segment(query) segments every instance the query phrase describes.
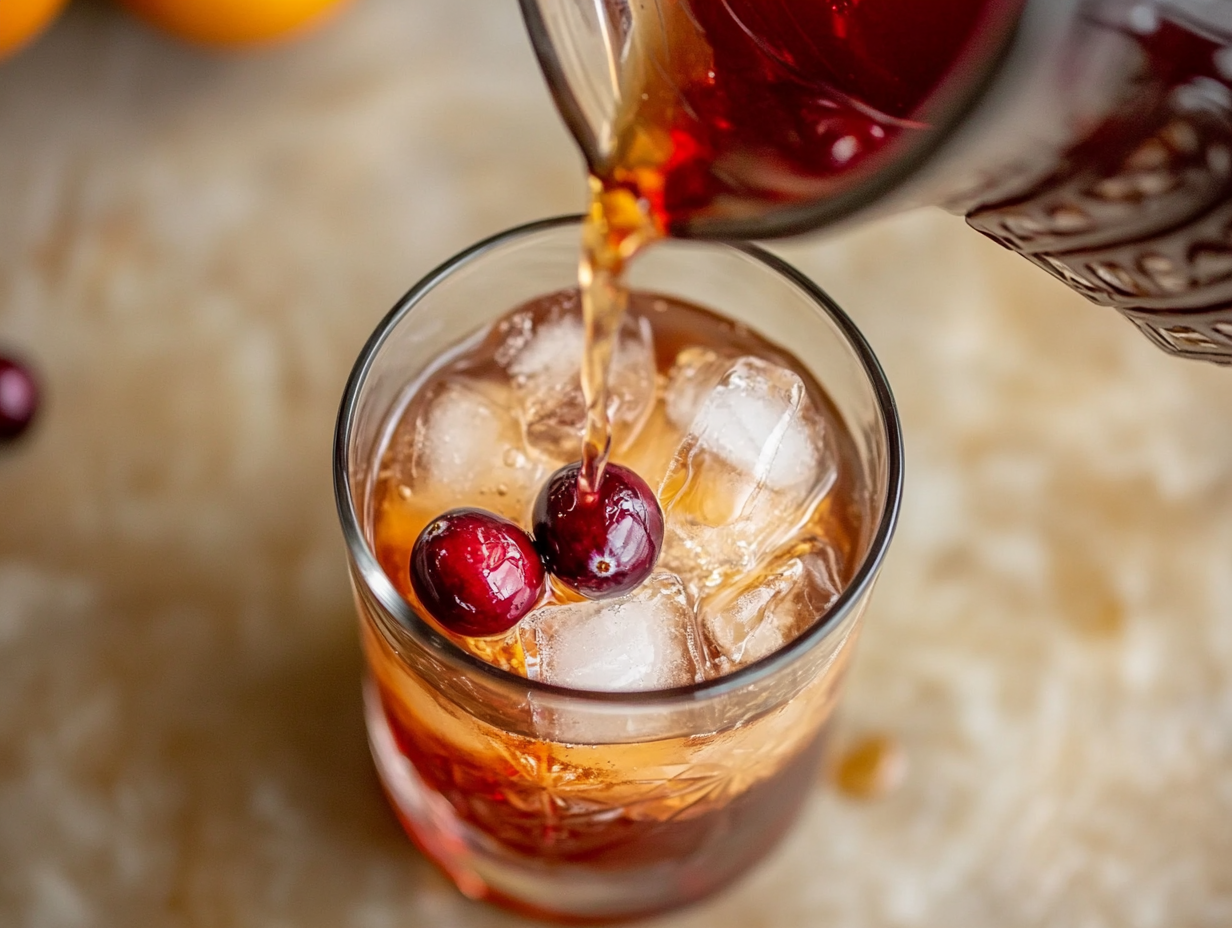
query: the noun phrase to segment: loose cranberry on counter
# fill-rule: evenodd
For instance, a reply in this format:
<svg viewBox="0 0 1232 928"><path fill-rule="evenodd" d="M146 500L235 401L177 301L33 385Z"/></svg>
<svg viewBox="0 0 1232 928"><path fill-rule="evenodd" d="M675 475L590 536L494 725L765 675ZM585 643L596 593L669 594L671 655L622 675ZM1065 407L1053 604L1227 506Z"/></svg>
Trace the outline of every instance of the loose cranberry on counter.
<svg viewBox="0 0 1232 928"><path fill-rule="evenodd" d="M32 373L27 367L12 359L0 357L0 441L15 439L27 429L36 415L39 404L39 389Z"/></svg>
<svg viewBox="0 0 1232 928"><path fill-rule="evenodd" d="M489 637L507 632L536 605L545 587L545 570L529 536L517 524L484 510L468 508L450 510L432 521L421 533L413 546L409 568L412 587L425 608L447 631L470 637Z"/></svg>
<svg viewBox="0 0 1232 928"><path fill-rule="evenodd" d="M533 526L534 541L548 570L570 588L591 599L615 598L633 590L651 574L657 561L663 540L664 522L662 511L652 489L636 473L620 465L608 464L596 493L583 495L578 484L581 463L573 463L555 472L543 487L534 505Z"/></svg>

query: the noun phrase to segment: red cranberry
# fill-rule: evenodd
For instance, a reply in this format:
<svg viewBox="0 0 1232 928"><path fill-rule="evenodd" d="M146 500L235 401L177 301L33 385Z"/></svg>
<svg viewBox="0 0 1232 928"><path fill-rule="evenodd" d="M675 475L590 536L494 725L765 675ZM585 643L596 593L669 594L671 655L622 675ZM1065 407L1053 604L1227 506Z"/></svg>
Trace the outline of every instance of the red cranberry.
<svg viewBox="0 0 1232 928"><path fill-rule="evenodd" d="M14 360L0 357L0 441L14 439L27 429L36 414L39 404L39 388L30 370Z"/></svg>
<svg viewBox="0 0 1232 928"><path fill-rule="evenodd" d="M650 575L657 561L664 535L663 513L654 494L642 478L623 466L608 464L596 493L584 495L579 488L580 463L571 464L555 472L541 490L533 510L533 531L536 545L548 570L571 589L593 600L620 596L636 588Z"/></svg>
<svg viewBox="0 0 1232 928"><path fill-rule="evenodd" d="M434 520L420 533L413 547L410 562L410 577L415 593L429 613L450 632L471 637L487 637L507 632L536 605L545 587L544 568L529 536L517 524L481 509L461 508L448 511Z"/></svg>

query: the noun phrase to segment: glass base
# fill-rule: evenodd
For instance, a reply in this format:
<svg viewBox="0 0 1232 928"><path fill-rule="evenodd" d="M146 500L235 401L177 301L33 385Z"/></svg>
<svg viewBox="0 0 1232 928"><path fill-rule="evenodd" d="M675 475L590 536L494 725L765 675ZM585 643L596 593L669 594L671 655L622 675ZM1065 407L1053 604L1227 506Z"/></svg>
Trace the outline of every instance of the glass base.
<svg viewBox="0 0 1232 928"><path fill-rule="evenodd" d="M548 863L513 853L459 818L446 798L427 787L397 745L375 685L369 679L364 682L365 714L370 746L381 783L406 832L420 849L470 898L487 901L533 917L568 924L602 924L656 915L692 903L725 888L763 858L794 821L808 790L800 790L800 799L779 822L770 823L757 847L723 848L724 841L687 860L662 862L643 867L606 868L557 862Z"/></svg>

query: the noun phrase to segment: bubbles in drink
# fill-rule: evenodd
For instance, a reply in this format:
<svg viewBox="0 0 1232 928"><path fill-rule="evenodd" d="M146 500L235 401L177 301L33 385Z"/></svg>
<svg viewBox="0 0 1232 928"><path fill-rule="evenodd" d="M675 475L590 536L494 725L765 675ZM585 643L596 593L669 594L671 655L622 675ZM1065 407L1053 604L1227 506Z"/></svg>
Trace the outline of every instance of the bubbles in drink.
<svg viewBox="0 0 1232 928"><path fill-rule="evenodd" d="M613 692L650 691L691 684L703 679L703 658L694 613L680 579L661 571L651 576L637 591L621 599L546 606L526 618L519 629L526 656L529 677L568 688Z"/></svg>
<svg viewBox="0 0 1232 928"><path fill-rule="evenodd" d="M578 458L586 419L586 403L582 392L581 371L585 335L576 294L562 294L534 311L526 310L509 317L504 326L509 335L498 353L498 361L504 365L518 401L528 447L553 461L570 462ZM647 319L626 316L618 332L609 377L609 411L614 448L628 447L636 438L655 401L655 359L652 329Z"/></svg>
<svg viewBox="0 0 1232 928"><path fill-rule="evenodd" d="M660 489L667 525L662 565L681 574L691 594L698 598L753 571L770 553L798 533L836 478L836 462L828 441L828 429L799 374L758 357L745 356L728 361L687 351L682 361L689 371L673 370L664 403L669 415L685 433Z"/></svg>

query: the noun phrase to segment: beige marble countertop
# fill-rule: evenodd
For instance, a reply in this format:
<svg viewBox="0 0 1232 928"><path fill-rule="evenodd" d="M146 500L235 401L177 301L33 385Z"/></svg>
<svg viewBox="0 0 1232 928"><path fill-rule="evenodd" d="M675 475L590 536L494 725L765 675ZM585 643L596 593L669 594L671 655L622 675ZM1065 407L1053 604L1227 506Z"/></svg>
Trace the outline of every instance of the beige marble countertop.
<svg viewBox="0 0 1232 928"><path fill-rule="evenodd" d="M364 746L358 696L359 659L330 487L330 434L343 380L369 329L417 276L462 246L510 224L580 206L580 165L547 100L511 0L361 0L329 29L296 44L248 55L206 55L146 31L103 5L82 0L45 40L0 68L0 347L28 354L41 368L49 398L36 432L0 457L0 925L33 927L192 926L497 928L522 922L460 898L405 842L378 794ZM664 928L1223 927L1232 924L1232 371L1168 359L1108 311L1095 309L946 216L925 211L826 242L796 243L783 249L845 304L882 357L901 403L910 465L901 531L877 593L844 711L845 732L890 731L905 745L911 768L902 789L875 803L846 800L821 784L795 835L762 869L715 903L654 923Z"/></svg>

